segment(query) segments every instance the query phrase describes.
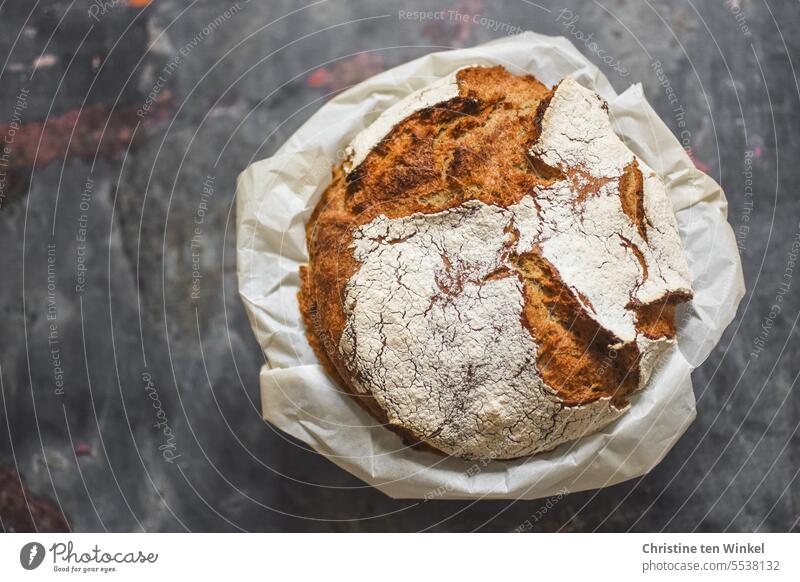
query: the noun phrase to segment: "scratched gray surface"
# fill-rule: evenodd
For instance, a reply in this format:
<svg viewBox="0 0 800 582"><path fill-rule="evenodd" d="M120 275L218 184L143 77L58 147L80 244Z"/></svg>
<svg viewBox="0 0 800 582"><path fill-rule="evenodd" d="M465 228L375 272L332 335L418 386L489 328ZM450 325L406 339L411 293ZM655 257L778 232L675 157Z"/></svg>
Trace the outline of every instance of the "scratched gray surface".
<svg viewBox="0 0 800 582"><path fill-rule="evenodd" d="M0 464L17 468L33 492L60 504L75 530L151 531L218 530L299 531L513 530L528 521L533 531L798 530L800 460L797 319L800 308L800 281L788 260L798 226L800 92L795 70L800 64L800 38L792 31L799 15L797 2L723 1L655 2L604 0L593 3L454 0L321 2L243 1L225 18L230 2L158 0L144 11L119 2L104 14L90 2L8 0L0 8L0 56L6 62L0 85L0 123L11 121L20 90L28 88L22 123L66 115L85 106L141 108L166 65L183 47L192 46L162 84L159 96L173 98L166 119L145 125L124 161L101 142L97 158L70 155L24 171L22 191L5 195L0 213L0 358L3 404L0 429ZM602 490L567 495L540 517L543 501L508 502L392 501L261 421L258 411L258 370L263 360L237 295L232 204L235 176L250 160L268 156L341 85L440 48L481 43L517 27L568 36L605 72L618 90L640 81L653 105L676 134L683 130L697 163L723 184L730 201L730 222L739 230L748 295L717 349L693 376L699 417L679 443L648 476ZM199 235L200 298L192 300L192 235L207 175L215 182ZM81 213L86 215L86 290L75 292ZM163 418L173 432L174 462L167 462L160 449L166 440L150 395L158 394ZM659 60L685 116L683 128L652 65ZM419 22L399 14L400 10L444 10L444 20ZM454 14L482 15L501 24L458 25ZM57 394L52 351L57 348L64 379L63 395ZM89 207L80 208L88 176L92 181ZM744 173L751 162L755 187L747 192ZM770 319L771 306L780 294L780 312ZM150 373L154 387L148 393L142 373Z"/></svg>

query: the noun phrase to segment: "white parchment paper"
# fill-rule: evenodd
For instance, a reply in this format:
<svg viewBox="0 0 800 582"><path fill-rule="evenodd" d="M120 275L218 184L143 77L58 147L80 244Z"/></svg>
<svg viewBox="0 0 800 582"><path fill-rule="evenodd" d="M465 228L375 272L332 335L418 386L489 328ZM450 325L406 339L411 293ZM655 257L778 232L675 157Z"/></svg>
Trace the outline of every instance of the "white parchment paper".
<svg viewBox="0 0 800 582"><path fill-rule="evenodd" d="M395 498L490 499L531 499L611 485L647 473L662 459L695 417L695 401L689 372L704 361L735 314L745 288L734 235L726 220L728 202L717 183L696 169L677 140L645 100L641 86L636 84L618 96L606 78L565 39L528 32L475 47L431 54L375 76L332 99L310 118L273 157L250 165L239 177L237 188L237 254L240 292L257 338L268 359L260 374L263 417L275 426L302 441L357 477ZM630 411L596 434L562 445L550 453L513 461L468 461L404 447L398 436L381 426L328 377L307 342L296 296L300 284L298 268L307 261L304 226L330 179L331 169L355 134L402 97L467 64L503 65L514 74L531 73L549 86L569 75L607 99L615 130L634 152L666 180L692 272L695 297L680 317L678 347L669 352L645 389L633 396Z"/></svg>

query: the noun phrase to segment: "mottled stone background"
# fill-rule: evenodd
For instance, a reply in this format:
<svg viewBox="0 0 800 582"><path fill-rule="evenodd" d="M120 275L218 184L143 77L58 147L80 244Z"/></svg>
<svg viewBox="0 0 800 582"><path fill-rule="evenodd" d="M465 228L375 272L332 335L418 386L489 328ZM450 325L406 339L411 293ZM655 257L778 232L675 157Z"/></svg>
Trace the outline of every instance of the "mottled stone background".
<svg viewBox="0 0 800 582"><path fill-rule="evenodd" d="M800 405L796 385L800 363L797 322L800 306L800 274L793 262L800 230L797 191L800 167L797 3L753 0L530 2L526 0L290 1L5 0L0 5L0 183L0 259L2 412L0 426L0 516L3 529L62 529L58 507L77 531L288 530L534 530L538 531L797 530L800 511ZM379 71L436 50L473 45L512 32L516 28L569 36L607 75L618 91L638 81L664 121L689 144L695 163L724 185L741 249L748 291L736 318L707 362L693 374L699 417L679 443L649 476L609 488L545 501L505 502L393 501L264 423L259 416L258 371L263 360L236 292L233 196L236 175L252 160L268 156L333 93ZM445 18L420 22L399 11L444 10ZM174 433L168 443L151 397L159 397L161 419ZM192 299L193 268L203 275ZM29 490L23 498L17 473Z"/></svg>

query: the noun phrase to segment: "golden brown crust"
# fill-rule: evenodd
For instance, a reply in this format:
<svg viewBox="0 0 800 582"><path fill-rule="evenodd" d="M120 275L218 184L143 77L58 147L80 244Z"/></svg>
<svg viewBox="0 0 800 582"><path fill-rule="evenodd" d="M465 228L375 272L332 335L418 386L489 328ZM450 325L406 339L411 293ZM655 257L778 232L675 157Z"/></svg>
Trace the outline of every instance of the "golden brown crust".
<svg viewBox="0 0 800 582"><path fill-rule="evenodd" d="M627 344L620 348L611 348L618 340L587 314L572 292L563 282L557 270L539 253L535 251L518 256L514 262L516 270L525 284L524 323L530 330L539 347L537 354L537 367L546 384L557 391L563 403L568 406L580 405L605 397L611 397L616 405L624 405L626 396L637 388L639 379L638 354L635 344Z"/></svg>
<svg viewBox="0 0 800 582"><path fill-rule="evenodd" d="M647 241L647 234L645 224L644 195L644 180L636 159L626 168L619 182L619 187L621 203L623 212L629 217L636 227L638 232L643 240Z"/></svg>
<svg viewBox="0 0 800 582"><path fill-rule="evenodd" d="M382 214L390 218L443 211L473 200L506 208L527 196L536 197L535 190L567 177L576 187L581 201L610 180L590 177L578 170L568 177L527 153L540 134L542 118L553 93L532 76L514 76L501 67L462 69L457 75L459 95L448 102L417 112L397 125L349 175L340 166L333 170L333 179L306 227L310 266L301 272L303 284L298 296L309 340L326 369L376 418L385 424L387 415L369 394L356 394L338 348L346 322L344 307L345 286L358 268L351 249L353 230ZM524 283L524 324L540 342L536 363L545 382L554 389L565 405L579 405L609 396L620 406L639 383L639 353L635 343L613 348L619 341L585 312L586 298L576 297L546 260L534 251L515 258L512 268L492 273L492 277L518 276ZM641 328L648 337L674 337L674 307L687 297L672 296L655 304L635 307ZM623 210L641 233L645 234L642 174L634 160L619 180ZM414 441L406 431L399 430L409 443Z"/></svg>

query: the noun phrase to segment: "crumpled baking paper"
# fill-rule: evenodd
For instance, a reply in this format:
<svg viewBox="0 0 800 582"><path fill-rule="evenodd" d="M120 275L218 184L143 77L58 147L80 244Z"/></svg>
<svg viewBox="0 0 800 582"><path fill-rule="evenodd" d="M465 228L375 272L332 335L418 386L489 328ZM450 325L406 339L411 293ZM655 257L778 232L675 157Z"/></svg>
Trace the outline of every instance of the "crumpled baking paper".
<svg viewBox="0 0 800 582"><path fill-rule="evenodd" d="M618 96L606 78L568 40L528 32L475 47L431 54L368 79L325 104L271 158L254 163L239 176L237 188L237 252L240 293L267 361L260 374L263 417L275 426L302 441L344 469L394 498L455 499L532 499L607 486L647 473L662 459L696 416L690 372L704 361L735 314L744 292L743 275L734 235L726 220L727 202L719 184L696 169L682 147L647 102L638 83ZM469 461L405 447L398 436L381 426L327 375L307 342L296 296L300 283L298 268L307 261L304 226L330 179L331 167L342 160L344 148L360 130L402 97L463 66L475 64L502 65L515 74L531 73L549 86L569 75L607 99L615 130L631 149L667 182L693 278L694 298L680 315L678 347L668 352L647 386L633 397L629 412L597 433L563 445L548 453L512 461Z"/></svg>

